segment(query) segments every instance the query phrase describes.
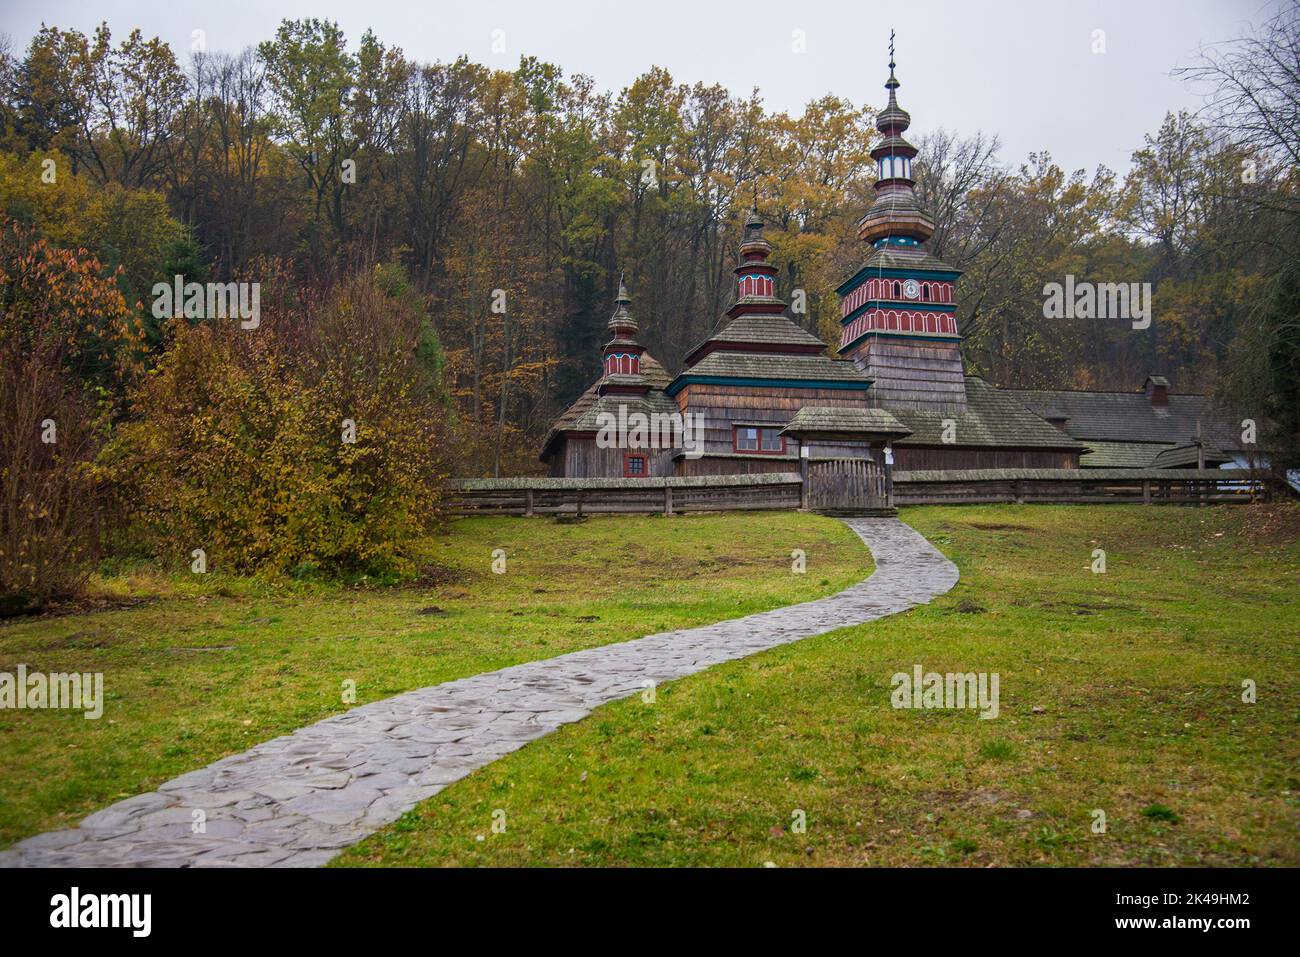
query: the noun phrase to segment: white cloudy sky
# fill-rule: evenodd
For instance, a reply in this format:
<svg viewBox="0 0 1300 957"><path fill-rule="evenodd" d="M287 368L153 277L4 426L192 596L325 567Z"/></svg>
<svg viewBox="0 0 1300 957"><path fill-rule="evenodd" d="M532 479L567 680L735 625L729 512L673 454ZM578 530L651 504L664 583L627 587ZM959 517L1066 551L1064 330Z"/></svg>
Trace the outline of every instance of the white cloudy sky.
<svg viewBox="0 0 1300 957"><path fill-rule="evenodd" d="M559 64L567 73L590 73L604 89L618 90L652 65L664 66L680 81L720 82L738 94L759 86L769 106L798 113L806 101L830 92L877 107L882 101L888 31L896 28L901 104L912 113L916 134L941 126L967 134L983 128L1002 137L1004 161L1019 163L1029 151L1046 149L1068 169L1104 164L1121 171L1146 132L1155 132L1166 110L1199 106L1197 95L1169 72L1190 61L1199 46L1224 41L1266 18L1281 0L894 0L890 2L609 0L563 2L496 0L401 2L381 0L231 0L199 3L171 0L0 0L0 28L21 51L41 22L89 31L103 18L118 37L137 26L168 41L179 52L189 51L192 30L205 30L209 48L235 50L271 36L281 17L334 18L353 40L369 25L385 43L398 45L417 60L447 60L461 55L506 69L527 53ZM1093 30L1105 30L1106 53L1092 53ZM505 30L506 53L492 53L492 33ZM805 32L806 53L791 52L794 30Z"/></svg>

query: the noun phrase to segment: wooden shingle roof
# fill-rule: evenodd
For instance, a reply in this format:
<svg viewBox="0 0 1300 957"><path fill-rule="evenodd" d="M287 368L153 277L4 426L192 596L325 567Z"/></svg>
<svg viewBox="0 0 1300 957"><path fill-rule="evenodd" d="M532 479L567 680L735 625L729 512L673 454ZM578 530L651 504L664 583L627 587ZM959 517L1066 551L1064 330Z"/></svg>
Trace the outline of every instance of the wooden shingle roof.
<svg viewBox="0 0 1300 957"><path fill-rule="evenodd" d="M1088 448L1080 458L1080 467L1089 468L1149 468L1154 457L1165 450L1174 448L1173 444L1161 443L1131 443L1094 440L1082 440Z"/></svg>
<svg viewBox="0 0 1300 957"><path fill-rule="evenodd" d="M842 384L842 388L867 389L871 381L863 376L852 362L832 359L823 355L734 352L719 351L710 353L679 375L667 392L672 394L690 381L743 380L770 380L786 383L813 382Z"/></svg>
<svg viewBox="0 0 1300 957"><path fill-rule="evenodd" d="M1195 445L1186 445L1162 450L1154 457L1148 467L1156 469L1179 468L1198 465L1201 454ZM1206 445L1203 452L1205 464L1209 467L1233 461L1232 457L1215 448Z"/></svg>
<svg viewBox="0 0 1300 957"><path fill-rule="evenodd" d="M710 335L686 352L685 361L687 368L700 357L714 351L724 350L734 345L742 345L750 349L767 346L774 351L819 352L825 349L825 343L815 335L802 328L781 313L743 313L721 323Z"/></svg>
<svg viewBox="0 0 1300 957"><path fill-rule="evenodd" d="M1070 449L1083 448L1083 443L1058 429L1020 403L1013 393L994 388L978 376L965 376L967 411L940 411L911 409L891 406L888 410L907 427L911 429L913 434L898 441L900 445L943 445L944 421L950 419L955 421L955 446L989 446Z"/></svg>
<svg viewBox="0 0 1300 957"><path fill-rule="evenodd" d="M595 431L600 427L595 423L600 412L610 411L617 415L619 405L624 405L630 411L670 413L678 411L676 404L662 391L672 380L661 364L647 353L643 353L640 360L641 377L652 386L646 395L612 394L601 396L599 392L600 383L612 380L617 381L618 377L602 378L593 383L556 420L544 438L540 457L544 461L554 440L562 433L573 431Z"/></svg>
<svg viewBox="0 0 1300 957"><path fill-rule="evenodd" d="M750 313L739 315L719 328L706 342L739 342L754 344L825 346L824 342L783 315Z"/></svg>
<svg viewBox="0 0 1300 957"><path fill-rule="evenodd" d="M785 427L783 432L793 434L824 433L857 433L896 436L900 437L910 434L910 430L893 415L883 409L873 408L828 407L804 406L798 410Z"/></svg>
<svg viewBox="0 0 1300 957"><path fill-rule="evenodd" d="M1181 446L1191 443L1195 436L1199 418L1204 441L1220 449L1237 450L1241 448L1240 429L1234 427L1232 417L1214 408L1209 397L1204 395L1169 394L1167 407L1155 407L1144 393L1092 392L1057 390L1003 390L1040 415L1066 417L1066 431L1078 439L1115 442L1146 442Z"/></svg>

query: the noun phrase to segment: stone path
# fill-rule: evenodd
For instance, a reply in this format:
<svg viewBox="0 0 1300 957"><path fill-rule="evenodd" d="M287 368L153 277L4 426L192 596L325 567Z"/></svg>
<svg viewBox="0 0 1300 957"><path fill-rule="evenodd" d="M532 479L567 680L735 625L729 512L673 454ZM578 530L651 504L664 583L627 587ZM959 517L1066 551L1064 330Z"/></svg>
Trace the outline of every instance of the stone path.
<svg viewBox="0 0 1300 957"><path fill-rule="evenodd" d="M698 672L714 665L846 626L867 622L926 602L955 586L958 570L920 535L894 518L847 520L872 550L877 569L867 580L827 598L714 624L607 645L444 683L361 706L163 783L157 791L132 797L86 817L77 828L36 835L0 853L0 866L318 866L456 780L560 726L586 717L594 708L641 691L646 681L664 682ZM193 833L194 811L206 814L204 833Z"/></svg>

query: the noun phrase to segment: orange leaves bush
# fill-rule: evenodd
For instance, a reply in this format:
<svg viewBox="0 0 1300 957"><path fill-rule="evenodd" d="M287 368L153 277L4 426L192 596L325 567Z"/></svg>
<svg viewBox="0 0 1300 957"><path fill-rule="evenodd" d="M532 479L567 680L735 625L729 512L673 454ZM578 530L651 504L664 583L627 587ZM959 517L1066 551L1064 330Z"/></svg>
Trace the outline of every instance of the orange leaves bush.
<svg viewBox="0 0 1300 957"><path fill-rule="evenodd" d="M138 362L140 329L130 314L112 276L104 276L99 262L80 251L58 250L11 221L0 219L0 614L15 614L75 593L86 578L97 550L97 532L102 504L91 466L108 430L109 402L96 399L96 383L130 377Z"/></svg>

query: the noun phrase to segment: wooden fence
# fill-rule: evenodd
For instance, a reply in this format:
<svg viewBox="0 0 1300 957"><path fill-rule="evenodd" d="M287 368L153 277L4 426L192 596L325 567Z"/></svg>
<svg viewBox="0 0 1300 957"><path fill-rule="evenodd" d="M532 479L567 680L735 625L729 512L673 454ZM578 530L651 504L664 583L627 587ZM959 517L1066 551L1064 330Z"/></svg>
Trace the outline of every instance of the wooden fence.
<svg viewBox="0 0 1300 957"><path fill-rule="evenodd" d="M632 479L606 478L581 479L561 478L470 479L449 483L446 498L448 510L454 514L575 515L611 513L662 513L666 515L685 512L763 509L799 509L801 502L802 482L798 473L759 473L744 475L644 478Z"/></svg>
<svg viewBox="0 0 1300 957"><path fill-rule="evenodd" d="M1153 470L1121 469L990 469L982 470L902 471L893 473L894 500L897 505L999 503L1110 503L1177 504L1246 503L1271 497L1274 484L1266 474L1245 469L1175 469Z"/></svg>
<svg viewBox="0 0 1300 957"><path fill-rule="evenodd" d="M1244 503L1272 497L1279 486L1265 473L1247 470L1031 469L951 470L892 472L892 477L875 462L811 461L806 491L799 472L627 479L524 478L459 480L448 484L445 503L452 514L571 515L614 513L673 513L734 510L807 508L835 512L868 511L882 505L1013 503L1118 503L1202 505L1220 503Z"/></svg>

